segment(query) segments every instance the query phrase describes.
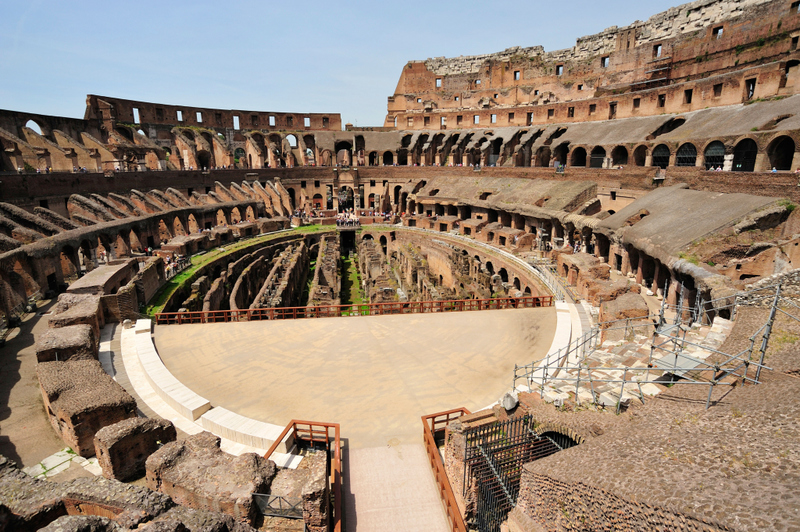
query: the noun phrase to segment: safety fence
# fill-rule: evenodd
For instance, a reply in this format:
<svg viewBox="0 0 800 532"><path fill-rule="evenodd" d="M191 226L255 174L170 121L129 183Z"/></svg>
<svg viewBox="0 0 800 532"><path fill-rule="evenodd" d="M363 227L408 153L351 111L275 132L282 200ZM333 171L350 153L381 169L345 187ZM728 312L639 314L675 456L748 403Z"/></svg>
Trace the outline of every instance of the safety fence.
<svg viewBox="0 0 800 532"><path fill-rule="evenodd" d="M181 312L164 312L155 314L156 323L160 325L242 321L295 319L358 316L369 316L453 312L548 307L553 305L553 296L527 296L516 298L506 298L401 302L376 303L349 305L329 305L298 307L281 307L254 309Z"/></svg>
<svg viewBox="0 0 800 532"><path fill-rule="evenodd" d="M328 467L326 479L327 485L327 491L330 495L331 524L330 531L335 532L341 532L343 528L342 499L341 491L342 477L342 458L340 432L340 425L336 423L319 422L298 420L291 420L284 429L264 456L265 460L269 458L290 432L294 442L302 442L313 447L321 447L328 455ZM302 501L298 500L288 500L281 497L275 497L265 494L259 494L256 501L262 514L266 515L297 519L303 519Z"/></svg>
<svg viewBox="0 0 800 532"><path fill-rule="evenodd" d="M450 527L453 532L468 532L460 510L458 506L443 464L442 458L439 452L437 441L441 441L444 437L445 430L450 423L461 416L471 414L470 410L460 408L428 415L422 417L424 442L430 465L432 469L444 507Z"/></svg>

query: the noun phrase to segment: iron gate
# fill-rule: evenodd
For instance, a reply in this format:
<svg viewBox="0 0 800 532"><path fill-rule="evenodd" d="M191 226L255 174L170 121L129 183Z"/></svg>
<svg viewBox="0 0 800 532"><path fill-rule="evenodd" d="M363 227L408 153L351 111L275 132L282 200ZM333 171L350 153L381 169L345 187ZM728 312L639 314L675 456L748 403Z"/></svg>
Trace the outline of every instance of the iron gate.
<svg viewBox="0 0 800 532"><path fill-rule="evenodd" d="M469 527L482 532L499 532L501 524L516 504L519 491L522 468L524 464L550 455L576 444L570 437L555 433L536 434L533 429L533 418L528 415L522 417L465 430L464 500L473 511L468 513Z"/></svg>

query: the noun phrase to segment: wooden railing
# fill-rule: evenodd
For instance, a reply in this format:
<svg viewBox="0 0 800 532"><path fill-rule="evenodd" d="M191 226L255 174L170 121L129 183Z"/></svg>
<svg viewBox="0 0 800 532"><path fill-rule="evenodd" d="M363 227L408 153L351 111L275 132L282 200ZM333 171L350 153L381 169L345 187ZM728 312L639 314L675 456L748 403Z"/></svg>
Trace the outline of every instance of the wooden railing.
<svg viewBox="0 0 800 532"><path fill-rule="evenodd" d="M422 417L424 442L430 465L434 474L452 532L468 532L464 522L449 481L444 466L436 441L437 433L444 431L451 421L463 415L469 415L470 411L463 407Z"/></svg>
<svg viewBox="0 0 800 532"><path fill-rule="evenodd" d="M553 295L544 296L527 296L516 298L507 298L425 301L377 303L349 305L334 305L299 307L284 307L253 309L181 312L162 312L155 315L156 323L160 325L265 320L297 319L354 316L366 316L447 312L451 312L524 308L548 307L553 305Z"/></svg>
<svg viewBox="0 0 800 532"><path fill-rule="evenodd" d="M294 441L302 441L313 444L324 444L329 456L329 467L328 486L333 497L331 524L331 532L342 532L342 502L341 485L342 459L340 435L340 424L332 423L297 420L291 420L263 457L268 460L273 453L291 430Z"/></svg>

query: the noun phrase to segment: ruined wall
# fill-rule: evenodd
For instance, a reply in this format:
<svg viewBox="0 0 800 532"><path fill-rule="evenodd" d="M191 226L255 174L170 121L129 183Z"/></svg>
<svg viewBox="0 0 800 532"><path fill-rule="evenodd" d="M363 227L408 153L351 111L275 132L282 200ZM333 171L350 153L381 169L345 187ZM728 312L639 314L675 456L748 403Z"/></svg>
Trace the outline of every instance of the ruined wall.
<svg viewBox="0 0 800 532"><path fill-rule="evenodd" d="M598 34L579 38L573 48L545 53L541 47L513 48L494 54L453 58L440 58L409 62L403 70L394 95L389 100L385 126L413 130L540 124L555 120L570 121L602 120L667 112L682 112L742 102L749 99L795 93L798 88L793 75L779 61L792 58L800 25L796 10L783 1L752 0L745 2L726 0L700 1L672 8L643 22L638 21L623 28L611 27ZM756 95L747 95L745 79L756 78ZM628 93L639 99L634 106ZM659 102L659 95L666 95L665 102ZM686 90L694 93L685 98Z"/></svg>
<svg viewBox="0 0 800 532"><path fill-rule="evenodd" d="M123 420L117 423L103 427L95 434L94 443L97 458L105 478L126 481L142 477L145 472L145 463L148 457L164 444L176 440L177 434L171 421L160 419L149 419L137 417Z"/></svg>
<svg viewBox="0 0 800 532"><path fill-rule="evenodd" d="M320 242L313 279L308 298L308 306L331 305L340 305L341 278L339 264L341 252L338 232L337 234L324 236Z"/></svg>

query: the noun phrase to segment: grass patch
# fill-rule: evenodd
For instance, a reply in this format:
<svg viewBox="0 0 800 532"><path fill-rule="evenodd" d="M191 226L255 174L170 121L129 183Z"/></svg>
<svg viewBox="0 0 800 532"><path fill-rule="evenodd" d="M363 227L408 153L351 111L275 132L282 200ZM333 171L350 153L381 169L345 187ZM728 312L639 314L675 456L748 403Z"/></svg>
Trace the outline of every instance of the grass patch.
<svg viewBox="0 0 800 532"><path fill-rule="evenodd" d="M156 293L145 308L145 314L152 319L158 313L164 311L164 307L171 297L182 285L190 279L203 267L215 260L227 254L233 253L246 247L265 242L284 236L294 234L306 234L322 232L332 230L332 226L312 225L295 229L290 232L278 232L241 240L232 244L219 247L200 255L193 256L190 260L192 265L165 283Z"/></svg>
<svg viewBox="0 0 800 532"><path fill-rule="evenodd" d="M361 287L360 275L358 269L357 260L354 254L353 258L345 257L342 258L342 279L341 304L346 305L351 304L355 305L365 303Z"/></svg>

